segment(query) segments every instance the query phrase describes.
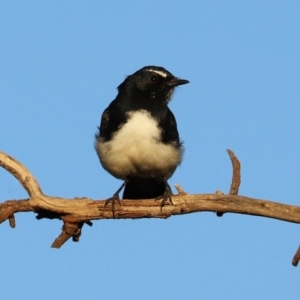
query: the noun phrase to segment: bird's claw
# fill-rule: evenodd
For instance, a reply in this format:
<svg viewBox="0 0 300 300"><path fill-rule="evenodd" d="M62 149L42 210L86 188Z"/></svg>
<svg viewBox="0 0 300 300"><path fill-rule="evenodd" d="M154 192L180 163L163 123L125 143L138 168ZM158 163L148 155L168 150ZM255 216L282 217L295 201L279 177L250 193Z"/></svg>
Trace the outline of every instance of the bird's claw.
<svg viewBox="0 0 300 300"><path fill-rule="evenodd" d="M154 199L156 200L154 201L161 200L161 206L160 204L161 210L162 212L162 208L166 203L168 199L171 205L174 205L172 201L172 196L173 194L170 188L167 186L165 190L164 194Z"/></svg>
<svg viewBox="0 0 300 300"><path fill-rule="evenodd" d="M118 194L116 193L110 198L108 198L105 202L105 206L104 204L105 208L110 202L112 205L112 210L113 218L115 218L115 205L116 201L121 207L121 202Z"/></svg>

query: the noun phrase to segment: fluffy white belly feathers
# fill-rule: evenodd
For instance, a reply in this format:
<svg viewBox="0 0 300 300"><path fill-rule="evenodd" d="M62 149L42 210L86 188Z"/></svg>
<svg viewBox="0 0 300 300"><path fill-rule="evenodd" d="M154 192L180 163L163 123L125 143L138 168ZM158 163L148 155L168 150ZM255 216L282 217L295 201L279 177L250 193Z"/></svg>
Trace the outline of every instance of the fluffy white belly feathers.
<svg viewBox="0 0 300 300"><path fill-rule="evenodd" d="M176 145L170 144L165 144L160 141L161 135L157 122L146 110L139 110L128 114L129 119L114 135L112 139L106 142L102 139L96 141L95 147L100 159L102 166L111 174L117 178L124 179L131 176L146 177L163 177L167 179L171 177L176 168L180 164L182 157L182 149Z"/></svg>

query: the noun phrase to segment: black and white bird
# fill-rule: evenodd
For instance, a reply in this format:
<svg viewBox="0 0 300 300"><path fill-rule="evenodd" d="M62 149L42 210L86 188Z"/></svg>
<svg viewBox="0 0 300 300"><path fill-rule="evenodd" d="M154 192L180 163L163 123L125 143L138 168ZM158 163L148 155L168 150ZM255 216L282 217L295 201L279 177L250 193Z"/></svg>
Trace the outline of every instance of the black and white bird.
<svg viewBox="0 0 300 300"><path fill-rule="evenodd" d="M175 118L168 105L176 86L185 84L190 81L177 78L164 68L155 66L146 66L126 78L118 87L118 95L103 112L99 129L95 137L95 148L103 168L115 177L124 181L122 185L113 196L107 200L105 204L112 203L112 210L114 215L115 200L120 203L119 196L120 191L125 187L123 198L128 199L146 199L153 198L162 199L161 208L168 199L172 203L172 193L167 181L172 175L182 160L183 147L180 141Z"/></svg>

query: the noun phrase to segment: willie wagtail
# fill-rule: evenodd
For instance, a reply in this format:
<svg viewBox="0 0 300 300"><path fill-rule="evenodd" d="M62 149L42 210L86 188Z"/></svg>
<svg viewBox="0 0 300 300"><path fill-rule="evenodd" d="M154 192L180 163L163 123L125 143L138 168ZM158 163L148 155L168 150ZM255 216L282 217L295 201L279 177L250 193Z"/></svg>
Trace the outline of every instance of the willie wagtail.
<svg viewBox="0 0 300 300"><path fill-rule="evenodd" d="M172 205L172 193L167 181L172 175L182 159L183 147L180 141L175 118L168 105L176 86L188 83L190 81L177 78L164 68L155 66L146 66L126 78L118 87L118 95L103 112L99 129L95 137L95 148L103 168L116 178L124 180L122 185L113 196L107 200L105 206L111 201L113 216L115 201L120 203L119 196L120 191L125 187L123 198L128 199L146 199L153 198L162 199L161 208L169 198Z"/></svg>

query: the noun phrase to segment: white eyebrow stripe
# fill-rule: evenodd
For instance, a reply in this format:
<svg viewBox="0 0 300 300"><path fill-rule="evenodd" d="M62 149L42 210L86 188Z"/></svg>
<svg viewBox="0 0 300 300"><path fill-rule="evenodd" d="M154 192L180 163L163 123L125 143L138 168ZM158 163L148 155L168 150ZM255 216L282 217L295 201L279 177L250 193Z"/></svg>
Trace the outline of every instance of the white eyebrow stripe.
<svg viewBox="0 0 300 300"><path fill-rule="evenodd" d="M162 76L163 77L167 77L167 73L163 72L163 71L151 69L147 69L146 71L150 71L158 74Z"/></svg>

